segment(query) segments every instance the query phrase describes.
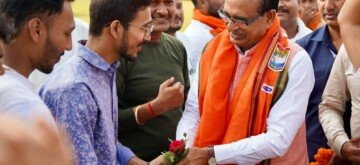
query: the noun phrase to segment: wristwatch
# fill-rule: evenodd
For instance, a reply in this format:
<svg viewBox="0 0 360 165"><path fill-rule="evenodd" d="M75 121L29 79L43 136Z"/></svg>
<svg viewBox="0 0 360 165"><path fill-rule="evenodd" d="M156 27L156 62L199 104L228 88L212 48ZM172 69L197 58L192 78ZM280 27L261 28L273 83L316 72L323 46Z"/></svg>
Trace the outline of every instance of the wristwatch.
<svg viewBox="0 0 360 165"><path fill-rule="evenodd" d="M209 146L208 148L207 146L207 150L208 164L211 165L216 165L215 155L214 148L213 146Z"/></svg>
<svg viewBox="0 0 360 165"><path fill-rule="evenodd" d="M207 153L208 159L213 158L211 157L215 157L214 148L215 147L211 146L207 148Z"/></svg>

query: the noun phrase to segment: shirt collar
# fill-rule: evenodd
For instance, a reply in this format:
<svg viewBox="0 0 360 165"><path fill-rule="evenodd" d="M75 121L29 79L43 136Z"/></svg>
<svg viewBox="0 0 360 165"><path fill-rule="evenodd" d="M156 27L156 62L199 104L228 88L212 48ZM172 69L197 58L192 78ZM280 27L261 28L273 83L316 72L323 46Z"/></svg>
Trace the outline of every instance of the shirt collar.
<svg viewBox="0 0 360 165"><path fill-rule="evenodd" d="M254 52L254 51L256 48L258 44L257 44L251 48L250 49L245 51L244 53L241 49L242 48L237 47L239 46L234 45L236 50L239 55L246 56L251 56L252 52Z"/></svg>
<svg viewBox="0 0 360 165"><path fill-rule="evenodd" d="M311 39L314 41L321 42L327 45L331 51L333 51L336 55L337 53L337 51L331 40L329 30L327 25L324 26L320 28L316 31L314 32L317 32L313 38Z"/></svg>
<svg viewBox="0 0 360 165"><path fill-rule="evenodd" d="M326 26L324 26L318 29L316 34L312 39L312 40L317 41L322 41L327 43L332 41L331 40L329 34L330 36L327 24Z"/></svg>
<svg viewBox="0 0 360 165"><path fill-rule="evenodd" d="M115 71L120 65L120 62L118 61L115 62L111 65L104 60L101 56L90 49L84 46L86 42L86 40L81 40L83 41L78 41L80 42L76 44L76 50L78 55L83 59L92 65L106 72L107 71L110 69Z"/></svg>

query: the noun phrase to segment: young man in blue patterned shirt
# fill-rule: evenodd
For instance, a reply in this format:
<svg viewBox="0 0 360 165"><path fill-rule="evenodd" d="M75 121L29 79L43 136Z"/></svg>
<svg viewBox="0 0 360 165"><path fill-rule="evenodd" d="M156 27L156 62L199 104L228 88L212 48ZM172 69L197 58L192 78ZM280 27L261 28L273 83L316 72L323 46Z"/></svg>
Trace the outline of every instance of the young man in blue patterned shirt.
<svg viewBox="0 0 360 165"><path fill-rule="evenodd" d="M118 116L118 101L116 93L115 79L116 71L119 65L120 54L124 54L127 58L135 58L141 47L142 43L150 39L149 35L152 30L152 20L150 14L150 0L92 0L90 7L90 25L89 40L76 45L75 46L77 53L55 71L41 89L40 94L45 103L48 105L56 119L61 123L67 132L74 146L78 164L145 164L147 163L134 156L131 150L117 142Z"/></svg>

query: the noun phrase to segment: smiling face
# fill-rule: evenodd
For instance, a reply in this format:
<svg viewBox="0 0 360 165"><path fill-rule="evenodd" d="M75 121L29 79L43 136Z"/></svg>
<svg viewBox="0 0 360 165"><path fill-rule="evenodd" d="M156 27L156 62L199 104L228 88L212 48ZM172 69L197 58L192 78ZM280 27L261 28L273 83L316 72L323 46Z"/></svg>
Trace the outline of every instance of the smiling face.
<svg viewBox="0 0 360 165"><path fill-rule="evenodd" d="M128 28L124 33L121 39L121 44L119 52L125 59L132 60L136 59L138 52L140 52L141 51L141 47L143 43L150 40L150 34L147 34L147 30L152 24L152 20L150 14L150 9L151 8L147 7L143 9L138 11L136 15L134 20L130 22Z"/></svg>
<svg viewBox="0 0 360 165"><path fill-rule="evenodd" d="M297 17L300 9L300 4L299 6L298 0L280 0L279 3L278 8L277 15L279 18L281 22L282 27L287 26L288 26L289 23L295 23L295 25L297 21Z"/></svg>
<svg viewBox="0 0 360 165"><path fill-rule="evenodd" d="M237 23L231 22L227 23L227 28L230 34L230 38L233 43L241 48L247 50L256 45L262 38L265 34L267 29L271 26L273 20L269 20L268 16L271 12L266 12L262 15L258 12L260 5L260 0L225 0L225 4L223 10L225 14L229 17L236 19L246 21L244 20L249 20L254 19L252 23L247 25L241 23ZM270 11L275 15L275 9Z"/></svg>
<svg viewBox="0 0 360 165"><path fill-rule="evenodd" d="M323 19L328 26L338 27L339 25L338 21L337 20L338 15L345 1L346 0L318 0L318 7L319 11L322 16Z"/></svg>
<svg viewBox="0 0 360 165"><path fill-rule="evenodd" d="M175 33L176 31L180 30L183 24L184 18L184 13L181 0L174 0L176 8L175 9L175 16L173 20L170 25L170 27L168 31Z"/></svg>
<svg viewBox="0 0 360 165"><path fill-rule="evenodd" d="M168 30L170 26L171 21L174 19L175 15L175 4L174 0L153 0L153 1L150 7L151 11L151 16L153 20L154 27L154 31L158 32L162 32Z"/></svg>

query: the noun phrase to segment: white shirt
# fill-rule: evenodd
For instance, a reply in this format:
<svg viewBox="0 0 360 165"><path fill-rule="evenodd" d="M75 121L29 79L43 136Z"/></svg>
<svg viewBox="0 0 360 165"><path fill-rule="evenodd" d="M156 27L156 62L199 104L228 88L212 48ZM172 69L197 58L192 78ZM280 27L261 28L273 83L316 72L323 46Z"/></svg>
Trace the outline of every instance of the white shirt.
<svg viewBox="0 0 360 165"><path fill-rule="evenodd" d="M295 41L300 39L309 34L313 31L312 30L308 28L300 18L297 18L298 33L291 39L289 40L294 42L295 42Z"/></svg>
<svg viewBox="0 0 360 165"><path fill-rule="evenodd" d="M29 80L22 75L15 71L11 69L5 69L5 74L0 77L0 114L3 115L8 114L17 117L19 117L30 123L32 123L39 119L43 120L48 124L55 129L57 128L54 120L50 111L41 99L39 95L35 91L34 87Z"/></svg>
<svg viewBox="0 0 360 165"><path fill-rule="evenodd" d="M75 28L72 33L71 36L72 36L72 40L73 46L77 41L87 39L89 31L89 25L85 22L77 18L74 18L75 24ZM38 91L45 81L47 79L48 75L36 69L30 74L29 79L35 86L36 91ZM69 51L65 51L64 55L62 56L60 61L54 66L54 70L56 69L63 63L68 59L75 54L75 49L73 49Z"/></svg>
<svg viewBox="0 0 360 165"><path fill-rule="evenodd" d="M203 50L205 46L210 40L214 38L214 36L210 33L211 27L197 20L192 19L189 25L184 32L184 33L190 40L191 50L188 57L189 57L191 64L191 66L197 66L199 60L201 56Z"/></svg>
<svg viewBox="0 0 360 165"><path fill-rule="evenodd" d="M191 55L192 51L191 50L191 44L189 38L183 33L178 31L175 33L175 37L179 40L181 41L185 48L187 53L187 60L189 76L190 82L192 82L193 77L194 77L197 65L196 63L194 64L193 65L190 59L193 55Z"/></svg>
<svg viewBox="0 0 360 165"><path fill-rule="evenodd" d="M228 144L214 146L216 163L221 164L229 164L233 163L242 164L255 164L264 160L284 155L289 148L298 130L305 120L305 115L309 97L314 85L314 76L312 63L310 58L306 51L301 50L295 56L289 68L289 80L286 88L282 96L272 108L267 119L267 129L266 133L240 140L236 142ZM178 125L176 135L177 139L181 138L183 133L187 133L189 139L186 147L191 147L193 144L200 120L199 114L198 97L198 87L199 77L195 76L190 88L183 115Z"/></svg>

